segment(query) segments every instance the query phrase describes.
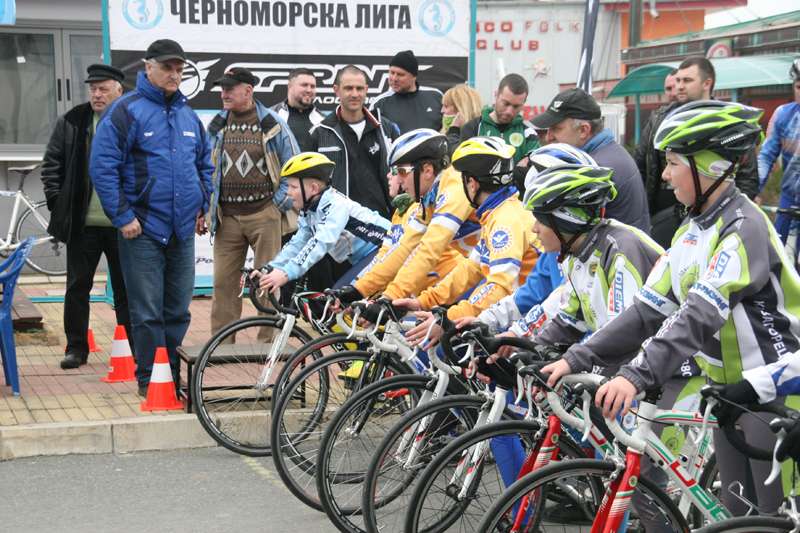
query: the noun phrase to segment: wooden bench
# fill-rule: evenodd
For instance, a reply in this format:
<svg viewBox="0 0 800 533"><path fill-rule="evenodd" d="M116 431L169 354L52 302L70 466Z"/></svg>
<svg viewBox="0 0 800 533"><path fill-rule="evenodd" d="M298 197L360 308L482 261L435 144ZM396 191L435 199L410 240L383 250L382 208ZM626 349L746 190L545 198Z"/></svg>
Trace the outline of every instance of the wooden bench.
<svg viewBox="0 0 800 533"><path fill-rule="evenodd" d="M18 287L14 294L14 299L12 303L12 322L14 331L19 332L25 332L34 329L43 329L43 316L25 294ZM0 292L0 302L2 302L2 292Z"/></svg>
<svg viewBox="0 0 800 533"><path fill-rule="evenodd" d="M263 344L258 353L254 355L252 345L246 344L239 344L235 345L219 345L210 359L214 364L258 363L265 362L266 356L271 348L271 344ZM204 346L179 346L176 350L179 358L178 363L178 372L180 373L181 360L187 365L187 377L186 382L182 384L179 394L186 400L187 412L192 413L192 388L194 368ZM293 354L296 349L291 346L286 346L280 359L284 360ZM244 389L252 388L253 383L240 387ZM212 386L203 390L214 390ZM281 369L275 369L276 374Z"/></svg>

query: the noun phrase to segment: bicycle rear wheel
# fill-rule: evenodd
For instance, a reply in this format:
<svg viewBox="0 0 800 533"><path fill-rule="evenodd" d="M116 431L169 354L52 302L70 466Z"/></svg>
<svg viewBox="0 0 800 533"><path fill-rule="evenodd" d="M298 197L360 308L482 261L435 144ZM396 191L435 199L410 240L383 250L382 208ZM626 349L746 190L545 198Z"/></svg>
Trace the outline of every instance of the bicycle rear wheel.
<svg viewBox="0 0 800 533"><path fill-rule="evenodd" d="M344 533L359 533L364 531L360 515L363 484L366 468L379 442L404 414L415 407L431 381L430 377L418 375L387 377L365 388L350 398L332 419L322 438L318 453L316 475L317 493L325 512L336 527Z"/></svg>
<svg viewBox="0 0 800 533"><path fill-rule="evenodd" d="M17 222L14 235L16 242L22 242L32 235L36 239L26 260L27 264L36 271L46 275L56 276L65 275L67 270L66 245L56 240L48 234L47 229L48 224L41 212L47 207L45 202L33 204L33 212L29 207L22 213Z"/></svg>
<svg viewBox="0 0 800 533"><path fill-rule="evenodd" d="M280 476L289 490L302 502L319 511L323 510L317 495L315 475L317 454L321 439L332 418L350 397L368 385L388 375L409 374L409 368L390 354L375 354L364 351L351 351L329 355L316 361L300 371L284 389L273 413L270 439L273 461Z"/></svg>
<svg viewBox="0 0 800 533"><path fill-rule="evenodd" d="M371 458L367 471L362 498L364 530L371 533L393 533L403 531L403 522L412 491L419 478L420 474L440 451L453 441L474 427L481 411L490 407L492 402L484 396L472 395L455 395L436 400L420 406L407 414L382 439ZM517 415L505 408L501 417L506 420L518 419Z"/></svg>
<svg viewBox="0 0 800 533"><path fill-rule="evenodd" d="M528 473L532 467L533 453L542 442L534 437L541 431L541 423L531 420L518 420L498 423L476 428L455 440L439 453L423 471L411 495L405 518L405 533L431 533L444 531L473 532L491 504L517 479L522 468ZM556 442L559 452L557 460L585 459L586 455L582 448L563 431ZM602 485L594 489L602 492ZM484 452L475 454L476 448Z"/></svg>
<svg viewBox="0 0 800 533"><path fill-rule="evenodd" d="M550 531L564 532L567 520L570 532L590 532L605 493L602 489L615 469L614 463L589 458L555 463L535 471L516 482L493 503L479 523L475 531L482 533L512 531L546 533ZM665 491L647 478L639 477L634 490L642 494L650 504L655 506L662 532L690 533L687 522ZM523 500L528 502L527 512L520 517L520 511ZM628 529L637 527L629 522Z"/></svg>
<svg viewBox="0 0 800 533"><path fill-rule="evenodd" d="M749 517L743 517L731 518L723 521L712 523L694 531L694 533L787 533L793 530L795 526L791 519L784 517L751 516Z"/></svg>
<svg viewBox="0 0 800 533"><path fill-rule="evenodd" d="M197 360L192 379L192 399L200 423L213 439L231 451L248 456L265 456L270 454L269 437L271 405L275 397L276 379L284 365L289 371L284 377L288 379L296 365L293 356L306 346L315 344L307 333L295 326L286 340L286 344L266 383L259 384L268 360L271 347L281 333L282 323L280 319L269 316L245 317L230 324L219 331L207 342ZM313 357L320 358L325 352L324 346L309 352Z"/></svg>

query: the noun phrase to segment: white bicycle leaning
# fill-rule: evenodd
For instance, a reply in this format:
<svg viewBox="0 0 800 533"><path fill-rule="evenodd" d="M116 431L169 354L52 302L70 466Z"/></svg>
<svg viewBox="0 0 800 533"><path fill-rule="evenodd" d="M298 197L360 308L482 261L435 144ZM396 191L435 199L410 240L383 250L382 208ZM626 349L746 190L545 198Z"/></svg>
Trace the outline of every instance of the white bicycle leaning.
<svg viewBox="0 0 800 533"><path fill-rule="evenodd" d="M8 222L8 231L5 240L0 236L0 257L6 257L19 247L28 237L33 236L34 240L31 251L26 261L29 266L42 274L54 276L66 274L66 245L58 241L47 232L48 220L41 214L47 210L46 202L35 202L23 191L24 183L26 176L41 165L37 163L24 167L9 167L8 171L15 171L21 174L18 191L0 191L0 197L6 197L13 198L13 208L10 212L11 216Z"/></svg>

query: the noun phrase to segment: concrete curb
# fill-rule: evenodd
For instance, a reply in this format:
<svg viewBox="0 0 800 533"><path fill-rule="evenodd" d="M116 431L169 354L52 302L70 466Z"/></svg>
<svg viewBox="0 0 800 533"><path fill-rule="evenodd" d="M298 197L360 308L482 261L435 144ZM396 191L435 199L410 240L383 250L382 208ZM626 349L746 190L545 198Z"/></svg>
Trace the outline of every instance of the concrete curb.
<svg viewBox="0 0 800 533"><path fill-rule="evenodd" d="M117 453L209 447L218 445L202 427L194 414L175 415L98 421L32 424L0 427L0 460L46 455Z"/></svg>

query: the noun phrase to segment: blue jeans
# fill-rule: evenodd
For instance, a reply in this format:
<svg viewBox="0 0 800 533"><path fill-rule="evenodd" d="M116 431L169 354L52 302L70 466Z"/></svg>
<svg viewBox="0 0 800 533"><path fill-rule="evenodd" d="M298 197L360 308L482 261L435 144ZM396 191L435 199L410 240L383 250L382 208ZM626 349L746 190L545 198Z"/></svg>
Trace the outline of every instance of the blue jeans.
<svg viewBox="0 0 800 533"><path fill-rule="evenodd" d="M191 320L189 308L194 290L195 260L194 233L182 243L173 235L167 244L163 244L144 234L132 239L125 239L120 232L118 239L120 260L128 296L134 342L137 348L137 368L135 373L139 386L149 385L156 349L166 346L173 375L177 376L178 367L176 349L182 342Z"/></svg>

